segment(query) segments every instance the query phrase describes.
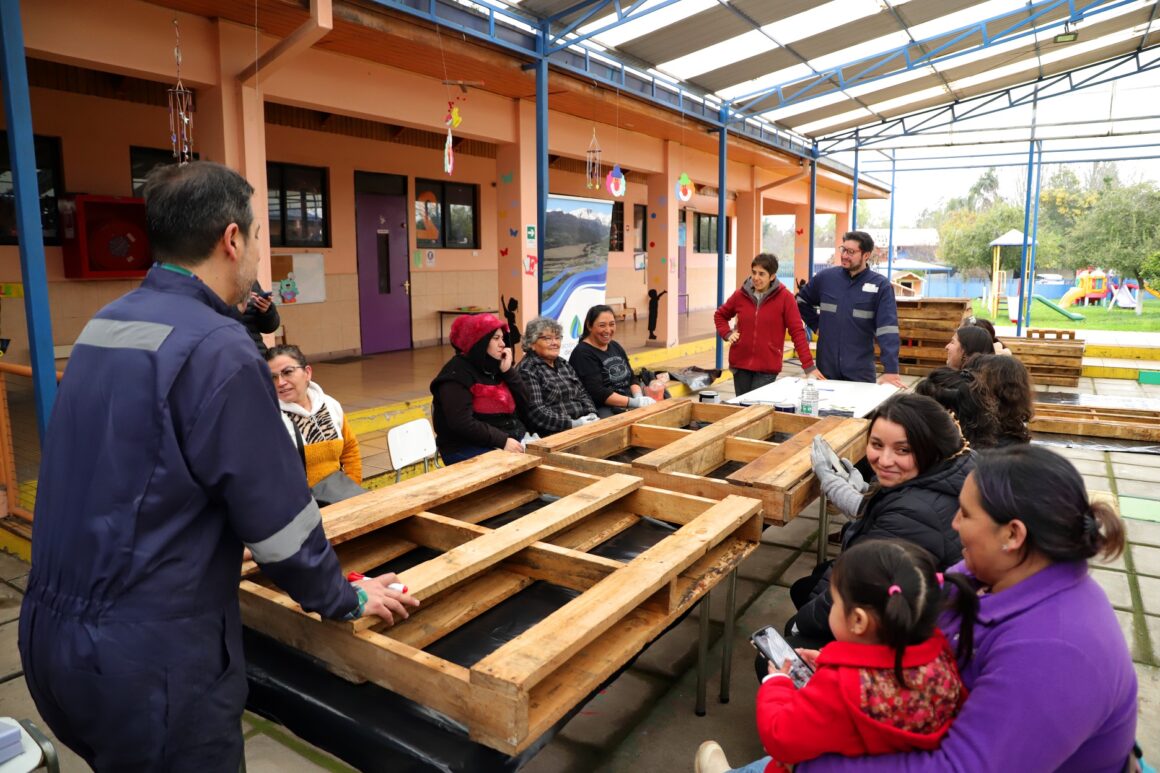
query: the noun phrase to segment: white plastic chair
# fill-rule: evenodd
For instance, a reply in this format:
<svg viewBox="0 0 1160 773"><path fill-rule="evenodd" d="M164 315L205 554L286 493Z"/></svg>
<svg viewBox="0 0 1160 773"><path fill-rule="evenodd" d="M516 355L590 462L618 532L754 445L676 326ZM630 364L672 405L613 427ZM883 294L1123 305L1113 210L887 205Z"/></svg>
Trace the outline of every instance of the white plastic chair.
<svg viewBox="0 0 1160 773"><path fill-rule="evenodd" d="M21 749L16 755L5 759L0 765L0 770L4 773L29 773L34 770L45 769L50 773L59 773L59 760L53 743L30 720L7 717L0 717L0 730L6 738L17 731Z"/></svg>
<svg viewBox="0 0 1160 773"><path fill-rule="evenodd" d="M401 481L401 472L404 467L422 461L426 473L429 469L429 462L438 466L438 455L434 432L430 421L423 417L391 428L387 434L387 443L392 465L396 472L396 482Z"/></svg>

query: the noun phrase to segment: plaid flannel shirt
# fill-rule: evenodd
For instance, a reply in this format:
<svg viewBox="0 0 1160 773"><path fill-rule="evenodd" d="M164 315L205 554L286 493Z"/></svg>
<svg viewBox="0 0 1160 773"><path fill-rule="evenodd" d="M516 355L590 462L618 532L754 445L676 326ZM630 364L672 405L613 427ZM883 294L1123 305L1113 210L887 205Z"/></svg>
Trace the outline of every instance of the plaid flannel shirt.
<svg viewBox="0 0 1160 773"><path fill-rule="evenodd" d="M596 407L569 362L561 357L556 358L554 367L533 352L528 352L518 367L529 399L528 416L533 431L546 435L571 428L573 419L596 411Z"/></svg>

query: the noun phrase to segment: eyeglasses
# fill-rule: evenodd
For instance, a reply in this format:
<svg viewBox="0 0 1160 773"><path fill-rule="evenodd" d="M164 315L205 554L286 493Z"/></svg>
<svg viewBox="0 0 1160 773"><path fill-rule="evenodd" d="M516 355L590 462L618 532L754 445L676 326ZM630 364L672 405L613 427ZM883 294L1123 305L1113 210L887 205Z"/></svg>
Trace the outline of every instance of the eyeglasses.
<svg viewBox="0 0 1160 773"><path fill-rule="evenodd" d="M275 383L282 379L289 380L295 371L300 370L304 370L304 366L299 366L288 366L278 371L272 371L271 374L272 379Z"/></svg>
<svg viewBox="0 0 1160 773"><path fill-rule="evenodd" d="M535 341L554 342L558 343L562 341L561 336L557 335L543 334L538 337Z"/></svg>
<svg viewBox="0 0 1160 773"><path fill-rule="evenodd" d="M853 256L861 253L861 250L856 248L850 248L843 246L840 249L842 255L849 256Z"/></svg>

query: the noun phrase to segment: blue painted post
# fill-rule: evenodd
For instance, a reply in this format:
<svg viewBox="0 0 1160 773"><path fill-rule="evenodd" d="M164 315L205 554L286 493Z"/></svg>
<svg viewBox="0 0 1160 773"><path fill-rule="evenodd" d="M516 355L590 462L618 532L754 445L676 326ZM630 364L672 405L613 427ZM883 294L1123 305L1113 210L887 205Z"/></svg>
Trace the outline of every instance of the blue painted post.
<svg viewBox="0 0 1160 773"><path fill-rule="evenodd" d="M14 185L16 219L19 237L19 250L24 291L37 423L40 439L43 445L56 392L55 367L37 174L29 91L19 0L0 0L0 42L2 62L2 85L7 126L7 135Z"/></svg>
<svg viewBox="0 0 1160 773"><path fill-rule="evenodd" d="M896 154L892 150L891 157L891 183L889 224L888 239L888 252L887 275L888 282L892 279L893 257L894 216L895 212L896 184Z"/></svg>
<svg viewBox="0 0 1160 773"><path fill-rule="evenodd" d="M1037 247L1038 239L1037 233L1042 171L1042 141L1037 141L1036 168L1036 184L1035 189L1033 217L1031 232L1031 254L1029 274L1030 280L1030 287L1026 304L1025 324L1029 327L1031 323L1032 297L1036 272Z"/></svg>
<svg viewBox="0 0 1160 773"><path fill-rule="evenodd" d="M1016 337L1022 337L1024 298L1028 287L1026 270L1028 263L1028 244L1030 237L1031 210L1032 204L1032 177L1035 168L1034 159L1036 142L1031 139L1029 146L1026 187L1024 227L1023 231L1024 235L1021 252L1018 308L1016 320Z"/></svg>
<svg viewBox="0 0 1160 773"><path fill-rule="evenodd" d="M850 224L850 230L857 230L858 226L858 219L857 212L859 188L859 177L860 147L858 143L859 132L856 128L855 133L854 164L852 194L852 210Z"/></svg>
<svg viewBox="0 0 1160 773"><path fill-rule="evenodd" d="M717 243L717 288L716 305L719 309L724 304L725 282L726 218L727 147L729 112L728 104L723 104L718 112L721 125L719 132L718 198ZM724 343L719 334L716 338L715 356L715 367L719 369L723 367L723 355Z"/></svg>
<svg viewBox="0 0 1160 773"><path fill-rule="evenodd" d="M537 42L540 56L535 63L536 87L536 115L535 119L537 151L536 170L537 197L536 234L538 305L542 311L543 303L543 282L546 211L548 203L549 187L548 101L549 95L549 81L548 60L546 52L550 39L549 23L545 21L541 26Z"/></svg>
<svg viewBox="0 0 1160 773"><path fill-rule="evenodd" d="M807 281L811 280L814 274L814 254L817 186L817 160L818 156L817 143L815 142L812 149L812 156L810 162L809 213L809 219L808 270Z"/></svg>

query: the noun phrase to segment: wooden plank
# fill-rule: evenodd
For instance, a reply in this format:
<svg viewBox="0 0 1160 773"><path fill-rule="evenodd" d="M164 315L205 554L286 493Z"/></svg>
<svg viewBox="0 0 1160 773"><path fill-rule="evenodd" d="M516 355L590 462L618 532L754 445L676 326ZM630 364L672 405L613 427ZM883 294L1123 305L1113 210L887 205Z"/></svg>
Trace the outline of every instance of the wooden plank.
<svg viewBox="0 0 1160 773"><path fill-rule="evenodd" d="M786 434L793 434L816 424L820 420L815 417L792 413L779 412L775 410L772 414L766 416L737 433L735 437L765 440L779 433Z"/></svg>
<svg viewBox="0 0 1160 773"><path fill-rule="evenodd" d="M825 417L809 428L798 432L791 438L744 467L727 476L730 482L762 488L773 488L772 476L800 452L809 450L814 436L823 434L841 424L843 420L838 417Z"/></svg>
<svg viewBox="0 0 1160 773"><path fill-rule="evenodd" d="M550 453L568 450L583 442L605 434L617 429L623 429L646 418L654 418L659 415L674 412L678 414L693 401L689 398L679 398L657 402L653 405L608 417L592 423L558 433L529 444L527 450L532 454L542 456Z"/></svg>
<svg viewBox="0 0 1160 773"><path fill-rule="evenodd" d="M683 494L679 494L660 488L645 486L623 498L621 502L622 507L636 514L650 517L669 523L683 525L698 517L707 506L715 504L715 500Z"/></svg>
<svg viewBox="0 0 1160 773"><path fill-rule="evenodd" d="M472 680L487 684L504 683L528 690L605 631L617 624L626 614L725 539L759 511L757 501L729 497L711 507L672 535L640 555L623 568L480 661L472 669Z"/></svg>
<svg viewBox="0 0 1160 773"><path fill-rule="evenodd" d="M533 583L533 578L500 568L489 572L472 581L454 589L441 596L438 603L421 607L411 612L409 618L381 631L384 636L418 649L426 647L498 605Z"/></svg>
<svg viewBox="0 0 1160 773"><path fill-rule="evenodd" d="M676 428L685 428L693 421L693 410L698 403L692 398L684 398L682 402L673 409L661 412L652 413L635 420L636 425L642 425ZM635 411L630 411L627 415L633 415Z"/></svg>
<svg viewBox="0 0 1160 773"><path fill-rule="evenodd" d="M724 440L755 421L775 412L771 406L753 405L742 409L729 417L713 423L672 443L633 460L633 467L676 472L702 473L720 466L725 461Z"/></svg>
<svg viewBox="0 0 1160 773"><path fill-rule="evenodd" d="M604 510L585 519L579 524L551 539L550 543L580 551L587 551L605 542L639 522L639 516L626 510L606 507Z"/></svg>
<svg viewBox="0 0 1160 773"><path fill-rule="evenodd" d="M864 447L870 423L863 419L841 419L841 423L824 432L822 436L835 451L846 448L856 442ZM776 471L769 480L773 485L786 489L805 478L813 476L812 461L809 448L799 452L788 460L786 464Z"/></svg>
<svg viewBox="0 0 1160 773"><path fill-rule="evenodd" d="M1034 432L1042 432L1094 437L1100 437L1155 442L1160 441L1160 426L1154 422L1143 423L1131 421L1127 422L1107 419L1081 419L1036 415L1029 423L1029 428Z"/></svg>
<svg viewBox="0 0 1160 773"><path fill-rule="evenodd" d="M678 440L686 436L693 434L693 430L668 427L662 427L646 424L633 424L630 429L629 443L632 447L656 449Z"/></svg>
<svg viewBox="0 0 1160 773"><path fill-rule="evenodd" d="M631 426L620 426L611 428L595 436L588 438L569 447L570 452L598 458L606 458L620 453L627 450L631 445L630 434Z"/></svg>
<svg viewBox="0 0 1160 773"><path fill-rule="evenodd" d="M509 481L490 486L485 489L429 509L442 515L473 523L478 523L489 518L508 512L538 498L540 492L516 485Z"/></svg>
<svg viewBox="0 0 1160 773"><path fill-rule="evenodd" d="M738 437L731 437L726 439L724 453L727 460L734 462L750 463L779 445L762 440L754 440Z"/></svg>

